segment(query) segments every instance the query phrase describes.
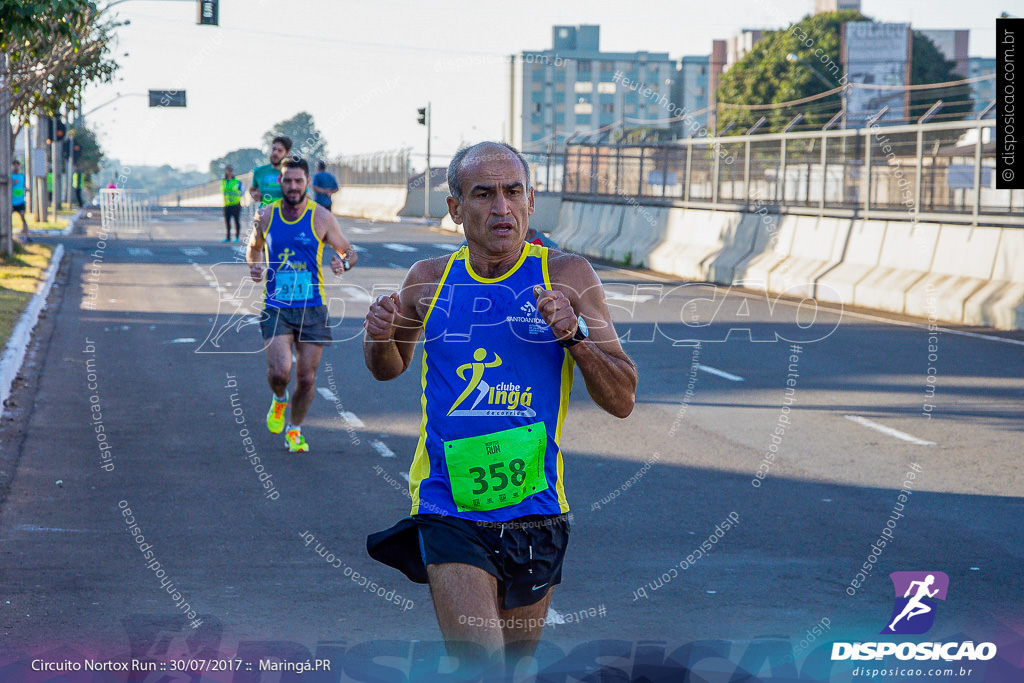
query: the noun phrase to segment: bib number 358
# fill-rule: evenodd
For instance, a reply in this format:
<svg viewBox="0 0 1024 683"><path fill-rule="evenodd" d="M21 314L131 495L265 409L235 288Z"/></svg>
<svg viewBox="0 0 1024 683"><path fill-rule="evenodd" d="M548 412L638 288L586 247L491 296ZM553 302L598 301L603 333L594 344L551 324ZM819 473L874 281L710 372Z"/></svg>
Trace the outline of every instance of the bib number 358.
<svg viewBox="0 0 1024 683"><path fill-rule="evenodd" d="M445 454L454 502L460 511L484 511L498 509L517 504L525 498L548 488L544 467L544 457L547 443L544 422L534 424L494 433L445 442Z"/></svg>

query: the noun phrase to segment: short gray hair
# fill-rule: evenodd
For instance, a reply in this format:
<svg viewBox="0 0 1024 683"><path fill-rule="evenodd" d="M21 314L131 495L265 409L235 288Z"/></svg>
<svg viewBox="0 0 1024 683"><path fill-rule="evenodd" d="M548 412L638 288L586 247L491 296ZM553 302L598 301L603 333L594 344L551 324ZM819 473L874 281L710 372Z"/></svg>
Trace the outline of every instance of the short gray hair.
<svg viewBox="0 0 1024 683"><path fill-rule="evenodd" d="M460 202L463 200L462 189L462 163L469 153L482 146L491 145L503 147L517 158L524 170L526 181L526 189L530 189L530 170L529 165L522 153L514 147L504 142L482 142L473 145L460 148L453 157L448 167L447 174L447 179L450 195Z"/></svg>

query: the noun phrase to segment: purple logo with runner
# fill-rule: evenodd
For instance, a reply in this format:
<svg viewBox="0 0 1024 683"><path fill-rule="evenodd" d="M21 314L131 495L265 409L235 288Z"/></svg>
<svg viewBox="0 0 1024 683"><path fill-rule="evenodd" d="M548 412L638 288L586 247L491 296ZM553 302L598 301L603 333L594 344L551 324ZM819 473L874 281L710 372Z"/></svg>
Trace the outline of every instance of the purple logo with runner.
<svg viewBox="0 0 1024 683"><path fill-rule="evenodd" d="M889 574L895 589L895 602L891 618L888 625L881 633L911 635L923 634L931 628L934 622L937 601L946 599L949 581L948 577L945 573L937 571L919 572L896 572Z"/></svg>

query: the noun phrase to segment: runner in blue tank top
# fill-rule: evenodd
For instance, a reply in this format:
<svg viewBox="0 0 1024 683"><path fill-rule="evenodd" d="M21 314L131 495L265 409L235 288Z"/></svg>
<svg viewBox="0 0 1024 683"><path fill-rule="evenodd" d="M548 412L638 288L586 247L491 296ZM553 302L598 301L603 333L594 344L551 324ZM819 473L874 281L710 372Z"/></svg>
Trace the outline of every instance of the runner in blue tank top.
<svg viewBox="0 0 1024 683"><path fill-rule="evenodd" d="M285 444L291 452L305 452L310 448L301 432L301 424L314 396L316 373L324 346L331 341L327 312L322 263L324 245L331 246L337 253L332 257L331 268L339 276L356 264L357 254L340 230L337 221L330 212L308 199L309 170L306 160L294 156L284 158L281 164L280 184L283 197L261 210L248 244L247 257L252 279L260 283L266 270L266 284L264 289L265 309L260 322L268 366L268 381L274 394L267 418L268 429L273 433L286 432ZM293 345L297 361L295 390L291 400L291 413L286 423L285 414L289 404L287 388L291 378Z"/></svg>
<svg viewBox="0 0 1024 683"><path fill-rule="evenodd" d="M423 413L419 441L409 474L412 516L368 539L369 555L404 572L411 580L429 583L438 620L450 654L482 663L481 653L513 663L533 653L540 638L553 587L559 583L569 529L560 439L575 367L579 368L591 398L606 411L623 419L632 411L637 380L636 367L620 346L597 274L584 258L524 242L534 205L528 165L516 149L500 143L484 143L458 151L449 168L449 214L465 231L467 244L451 255L417 262L408 272L401 292L377 298L367 313L363 346L365 362L377 380L392 380L410 367L417 341L424 336L421 376Z"/></svg>

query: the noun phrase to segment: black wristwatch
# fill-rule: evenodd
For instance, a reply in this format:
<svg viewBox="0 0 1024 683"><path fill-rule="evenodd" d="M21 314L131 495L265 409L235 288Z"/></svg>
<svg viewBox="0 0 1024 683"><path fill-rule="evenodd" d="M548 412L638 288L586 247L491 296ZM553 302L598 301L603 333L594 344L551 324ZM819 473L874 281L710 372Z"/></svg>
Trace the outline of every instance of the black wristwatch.
<svg viewBox="0 0 1024 683"><path fill-rule="evenodd" d="M558 344L565 348L569 348L582 341L586 340L589 336L589 331L586 322L582 316L578 316L577 321L577 328L572 338L568 340L556 340Z"/></svg>
<svg viewBox="0 0 1024 683"><path fill-rule="evenodd" d="M351 265L347 259L348 258L343 258L345 259L342 259L343 268L343 272L346 272L350 270L352 266Z"/></svg>

